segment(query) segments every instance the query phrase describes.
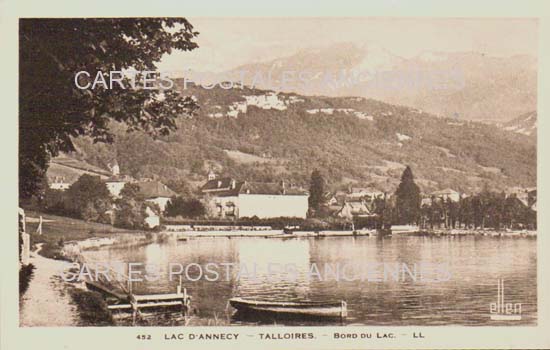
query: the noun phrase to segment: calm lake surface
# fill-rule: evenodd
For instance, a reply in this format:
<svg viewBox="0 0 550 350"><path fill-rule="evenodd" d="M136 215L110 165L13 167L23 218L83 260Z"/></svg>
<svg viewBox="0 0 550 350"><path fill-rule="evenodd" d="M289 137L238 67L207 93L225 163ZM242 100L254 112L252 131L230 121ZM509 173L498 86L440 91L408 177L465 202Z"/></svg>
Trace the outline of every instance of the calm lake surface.
<svg viewBox="0 0 550 350"><path fill-rule="evenodd" d="M168 268L171 263L186 265L196 263L203 268L203 276L199 281L188 281L184 274L183 281L200 318L228 318L234 310L228 306L228 299L238 297L282 301L323 301L346 300L348 304L348 317L343 324L388 325L489 325L535 325L537 321L536 238L456 237L434 237L395 236L386 238L366 237L339 237L280 239L268 238L200 238L127 248L109 248L85 252L86 261L152 264L161 268L159 281L134 282L133 289L136 294L175 292L179 278L169 281ZM504 279L505 302L521 303L522 320L518 321L491 321L489 304L497 302L497 279ZM424 274L428 279L416 277L416 282L410 273L390 274L397 266L406 266L413 272L421 266L432 266L431 273ZM207 281L206 274L212 279L215 275L204 270L207 263L216 263L219 267L209 266L220 274L217 281ZM187 274L195 280L199 275L199 267L191 265ZM334 273L336 266L345 267L346 274L338 281ZM311 275L312 263L318 267L320 275ZM384 263L389 272L384 281ZM305 324L294 321L288 325ZM243 321L230 320L235 325ZM241 267L248 267L248 275ZM294 270L285 272L285 266ZM255 277L252 271L256 265ZM271 264L271 272L266 271Z"/></svg>

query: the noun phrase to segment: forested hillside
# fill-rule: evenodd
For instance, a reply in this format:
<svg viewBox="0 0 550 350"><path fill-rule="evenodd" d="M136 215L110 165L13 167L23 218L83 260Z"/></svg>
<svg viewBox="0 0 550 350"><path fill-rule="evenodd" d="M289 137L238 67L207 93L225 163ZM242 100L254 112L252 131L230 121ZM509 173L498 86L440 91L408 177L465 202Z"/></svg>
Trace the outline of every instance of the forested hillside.
<svg viewBox="0 0 550 350"><path fill-rule="evenodd" d="M126 133L124 125L112 123L116 141L112 145L92 144L90 140L81 137L75 141L80 152L74 156L105 169L108 163L116 158L121 166L121 171L136 177L156 177L180 191L191 188L202 182L210 169L245 180L274 181L284 178L297 184L306 185L312 170L317 168L321 170L331 189L344 188L351 184L375 187L382 190L394 191L405 165L410 165L422 190L427 191L449 187L469 193L487 186L499 190L507 186L534 186L536 182L536 145L532 138L490 125L446 118L439 118L417 110L359 97L313 97L243 88L222 89L218 86L208 89L191 86L184 87L182 81L177 81L177 88L187 95L195 96L200 107L198 114L190 118L179 118L177 131L166 137L154 140L140 132Z"/></svg>

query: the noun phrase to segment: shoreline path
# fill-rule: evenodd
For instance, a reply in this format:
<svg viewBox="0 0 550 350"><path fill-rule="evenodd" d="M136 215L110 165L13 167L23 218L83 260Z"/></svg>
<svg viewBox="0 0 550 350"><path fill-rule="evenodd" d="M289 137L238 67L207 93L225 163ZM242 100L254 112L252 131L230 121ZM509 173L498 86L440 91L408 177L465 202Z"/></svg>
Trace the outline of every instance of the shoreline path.
<svg viewBox="0 0 550 350"><path fill-rule="evenodd" d="M77 326L79 318L76 305L72 303L71 298L59 274L64 266L64 262L46 258L38 254L42 247L39 245L38 249L31 253L31 257L30 261L35 267L33 275L27 290L20 301L20 327L35 327Z"/></svg>

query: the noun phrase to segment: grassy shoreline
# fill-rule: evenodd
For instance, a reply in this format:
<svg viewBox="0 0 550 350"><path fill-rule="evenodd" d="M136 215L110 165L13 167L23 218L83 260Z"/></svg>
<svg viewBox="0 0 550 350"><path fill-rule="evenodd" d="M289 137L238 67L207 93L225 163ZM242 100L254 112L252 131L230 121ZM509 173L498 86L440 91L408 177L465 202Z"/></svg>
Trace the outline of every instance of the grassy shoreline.
<svg viewBox="0 0 550 350"><path fill-rule="evenodd" d="M27 220L26 227L31 236L31 245L35 247L39 245L38 255L48 259L71 261L62 252L64 244L69 241L83 241L90 238L105 237L112 237L116 235L134 235L142 232L116 228L110 225L86 221L27 210L26 214ZM77 326L115 326L115 322L102 297L99 293L90 291L73 283L65 282L62 287L69 296L71 301L76 307L79 320ZM42 218L42 235L37 233L40 215ZM32 276L32 270L30 270L25 291L35 276Z"/></svg>
<svg viewBox="0 0 550 350"><path fill-rule="evenodd" d="M113 237L113 235L130 234L140 233L142 231L135 231L117 228L111 225L92 222L87 222L82 220L59 216L47 214L30 210L26 210L27 222L27 231L31 236L31 245L35 246L36 244L43 243L42 248L39 254L45 257L58 260L67 260L63 255L61 251L65 242L72 241L81 241L95 237ZM36 233L39 224L38 219L41 215L43 220L42 227L42 235Z"/></svg>

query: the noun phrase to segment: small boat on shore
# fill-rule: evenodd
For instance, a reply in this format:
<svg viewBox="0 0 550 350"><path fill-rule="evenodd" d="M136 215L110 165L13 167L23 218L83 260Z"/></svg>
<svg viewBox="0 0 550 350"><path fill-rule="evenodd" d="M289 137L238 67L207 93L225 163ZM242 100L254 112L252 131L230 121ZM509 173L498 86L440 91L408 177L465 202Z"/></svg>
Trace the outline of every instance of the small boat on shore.
<svg viewBox="0 0 550 350"><path fill-rule="evenodd" d="M278 316L313 318L347 318L347 304L345 301L333 302L281 302L269 301L251 300L240 298L233 298L229 300L230 305L239 312L245 314L268 314Z"/></svg>

